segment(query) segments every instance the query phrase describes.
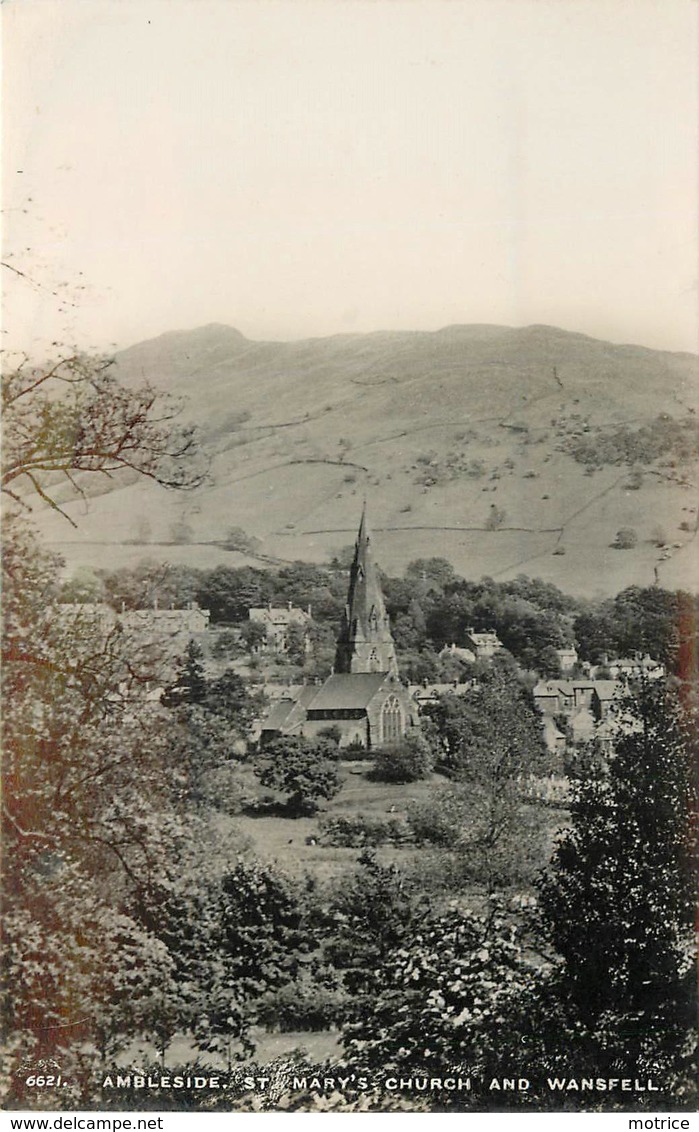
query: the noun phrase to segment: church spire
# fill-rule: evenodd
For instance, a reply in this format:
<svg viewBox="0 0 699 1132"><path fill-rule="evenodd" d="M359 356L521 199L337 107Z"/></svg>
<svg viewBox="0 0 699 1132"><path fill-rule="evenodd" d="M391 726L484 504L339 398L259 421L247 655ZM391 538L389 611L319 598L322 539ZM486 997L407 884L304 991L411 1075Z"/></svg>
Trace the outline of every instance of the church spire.
<svg viewBox="0 0 699 1132"><path fill-rule="evenodd" d="M342 627L337 646L335 671L340 673L390 672L397 676L397 660L383 597L373 561L370 536L367 522L365 502L363 507L350 574L347 604L345 608Z"/></svg>

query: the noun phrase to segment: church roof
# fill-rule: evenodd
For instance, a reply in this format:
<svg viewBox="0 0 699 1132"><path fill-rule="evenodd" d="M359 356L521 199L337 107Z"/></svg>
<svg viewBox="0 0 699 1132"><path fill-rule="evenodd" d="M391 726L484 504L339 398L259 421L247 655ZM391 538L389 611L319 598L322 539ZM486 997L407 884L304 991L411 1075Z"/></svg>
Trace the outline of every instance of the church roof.
<svg viewBox="0 0 699 1132"><path fill-rule="evenodd" d="M305 711L317 690L314 685L306 685L291 689L285 689L288 694L272 703L262 722L262 731L283 731L288 734L293 728L302 724L305 717Z"/></svg>
<svg viewBox="0 0 699 1132"><path fill-rule="evenodd" d="M356 673L336 674L329 677L318 691L316 695L308 706L309 710L357 709L366 707L384 683L388 674L384 673Z"/></svg>

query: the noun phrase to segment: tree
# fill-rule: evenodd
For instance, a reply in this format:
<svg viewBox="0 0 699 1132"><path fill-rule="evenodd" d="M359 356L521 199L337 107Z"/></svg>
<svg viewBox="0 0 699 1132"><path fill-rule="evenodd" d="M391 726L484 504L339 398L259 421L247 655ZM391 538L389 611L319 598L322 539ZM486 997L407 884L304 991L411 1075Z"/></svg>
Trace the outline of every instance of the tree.
<svg viewBox="0 0 699 1132"><path fill-rule="evenodd" d="M492 667L481 679L478 685L463 695L447 694L425 707L424 716L428 722L427 734L433 746L436 767L453 777L469 781L489 780L494 774L500 780L531 774L546 773L550 768L550 760L544 746L540 720L535 710L531 696L517 678L506 672Z"/></svg>
<svg viewBox="0 0 699 1132"><path fill-rule="evenodd" d="M453 1067L467 1066L469 1072L482 1077L495 1062L505 1014L531 978L533 968L526 962L515 929L496 913L487 918L453 910L429 917L377 965L373 980L374 994L360 997L355 1013L343 1029L342 1043L350 1060L386 1072L442 1074Z"/></svg>
<svg viewBox="0 0 699 1132"><path fill-rule="evenodd" d="M437 767L454 779L455 785L412 809L409 819L418 838L449 849L448 871L454 874L454 882L467 880L490 895L514 884L530 881L535 868L543 863L543 829L527 800L526 790L529 780L551 770L552 760L544 746L540 722L526 689L510 674L492 668L466 696L446 695L424 709L428 724L427 736L432 744Z"/></svg>
<svg viewBox="0 0 699 1132"><path fill-rule="evenodd" d="M405 569L405 578L412 583L422 582L425 590L431 588L443 592L446 586L456 578L452 564L446 559L439 557L431 557L431 558L412 560Z"/></svg>
<svg viewBox="0 0 699 1132"><path fill-rule="evenodd" d="M506 513L503 509L498 507L494 504L491 504L486 523L486 529L492 531L500 529L504 524L506 517Z"/></svg>
<svg viewBox="0 0 699 1132"><path fill-rule="evenodd" d="M239 860L222 878L215 900L207 964L203 971L204 985L199 987L201 1008L193 1023L193 1033L200 1049L225 1053L230 1073L233 1047L237 1043L242 1053L255 1049L248 1035L249 1026L256 1021L264 996L293 983L314 943L306 928L301 901L295 888L287 879L268 866Z"/></svg>
<svg viewBox="0 0 699 1132"><path fill-rule="evenodd" d="M215 680L207 679L201 662L202 650L194 641L190 641L187 650L178 663L178 674L174 683L165 688L160 703L173 711L175 726L172 730L172 741L181 771L182 797L193 803L226 808L235 800L235 784L230 775L217 774L229 761L237 748L246 741L253 718L262 708L261 697L249 694L248 687L237 673L228 670Z"/></svg>
<svg viewBox="0 0 699 1132"><path fill-rule="evenodd" d="M298 623L292 623L288 625L286 635L287 644L286 655L290 663L297 665L303 665L307 655L307 643L309 639L306 626Z"/></svg>
<svg viewBox="0 0 699 1132"><path fill-rule="evenodd" d="M290 814L297 816L317 812L319 800L332 798L340 791L341 783L336 763L337 747L331 740L309 740L301 737L287 736L268 743L253 769L263 785L288 795L286 805Z"/></svg>
<svg viewBox="0 0 699 1132"><path fill-rule="evenodd" d="M266 627L260 621L250 621L245 622L241 630L241 637L245 644L249 653L253 653L264 649L268 646L269 641Z"/></svg>
<svg viewBox="0 0 699 1132"><path fill-rule="evenodd" d="M150 389L120 388L101 362L74 356L42 369L23 364L3 376L4 428L2 487L10 500L3 528L3 688L4 790L2 820L5 931L3 1012L15 1056L60 1053L63 1067L98 1050L105 1057L133 1038L175 1024L180 1012L179 990L172 981L173 959L135 915L132 906L159 886L176 884L181 846L190 837L204 840L205 831L195 815L184 818L173 734L163 709L142 697L145 682L160 678L163 658L150 648L143 651L118 628L105 625L88 606L77 609L58 605L60 560L42 550L24 517L26 495L31 489L57 510L54 488L63 478L81 489L75 475L133 470L172 487L195 486L203 477L183 461L193 450L193 432L177 428L173 402L159 401Z"/></svg>
<svg viewBox="0 0 699 1132"><path fill-rule="evenodd" d="M203 653L201 647L193 640L189 640L184 655L177 660L176 665L177 672L175 680L165 688L161 696L161 703L166 707L171 708L203 702L207 692L207 683L202 663Z"/></svg>
<svg viewBox="0 0 699 1132"><path fill-rule="evenodd" d="M687 704L662 681L642 684L628 700L617 724L613 753L606 766L592 767L587 777L576 784L571 807L571 827L561 840L551 866L541 884L541 904L549 937L562 959L562 985L580 1019L597 1034L597 1041L649 1066L655 1060L677 1073L695 1024L696 992L693 973L694 855L696 844L696 773L693 754L697 727Z"/></svg>
<svg viewBox="0 0 699 1132"><path fill-rule="evenodd" d="M107 602L118 612L123 609L139 609L151 607L157 600L163 609L168 607L183 608L198 598L202 572L191 567L146 559L142 559L136 566L109 571L102 569L97 572L103 582Z"/></svg>
<svg viewBox="0 0 699 1132"><path fill-rule="evenodd" d="M230 527L221 543L225 549L242 553L253 553L260 547L260 540L253 536L251 536L240 527Z"/></svg>
<svg viewBox="0 0 699 1132"><path fill-rule="evenodd" d="M377 860L374 851L363 850L355 871L337 891L330 905L329 920L324 926L324 958L331 971L340 974L343 986L351 997L348 1007L350 1014L354 1014L358 999L371 999L382 985L384 969L396 952L401 952L410 946L430 910L429 899L394 865L384 865Z"/></svg>
<svg viewBox="0 0 699 1132"><path fill-rule="evenodd" d="M3 550L4 590L3 656L4 733L3 878L6 929L4 1014L9 1030L17 1035L18 1050L78 1049L88 1043L105 1053L152 1024L151 1002L172 994L170 958L157 949L128 910L129 900L155 883L171 883L185 829L195 837L204 835L195 817L185 825L178 805L180 773L174 754L173 736L158 705L148 704L139 695L142 679L153 678L152 655L144 669L137 651L118 630L101 630L89 611L63 610L54 603L58 587L57 562L40 548L20 518L6 520ZM142 972L143 980L135 989L132 971Z"/></svg>
<svg viewBox="0 0 699 1132"><path fill-rule="evenodd" d="M195 488L204 481L205 472L191 463L196 451L194 428L177 423L183 404L157 392L149 385L133 388L123 387L109 371L113 363L107 358L75 353L39 367L25 359L2 375L2 400L4 432L2 488L17 504L27 506L21 487L26 484L53 508L60 511L75 526L56 501L55 483L66 480L82 495L81 473L97 473L109 477L126 468L170 488Z"/></svg>

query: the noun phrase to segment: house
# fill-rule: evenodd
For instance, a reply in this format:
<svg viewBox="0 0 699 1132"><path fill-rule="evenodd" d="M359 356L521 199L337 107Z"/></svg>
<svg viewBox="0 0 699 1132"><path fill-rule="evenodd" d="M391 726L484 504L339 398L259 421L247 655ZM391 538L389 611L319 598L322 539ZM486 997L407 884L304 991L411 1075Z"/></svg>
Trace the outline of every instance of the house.
<svg viewBox="0 0 699 1132"><path fill-rule="evenodd" d="M569 716L582 708L591 709L596 682L591 679L570 680L561 679L540 682L533 688L533 697L542 714L550 716L559 715Z"/></svg>
<svg viewBox="0 0 699 1132"><path fill-rule="evenodd" d="M555 650L559 662L561 673L564 675L573 671L578 663L578 654L574 645L563 647Z"/></svg>
<svg viewBox="0 0 699 1132"><path fill-rule="evenodd" d="M473 652L477 660L490 659L503 647L495 631L491 629L488 629L478 632L470 628L465 630L465 648Z"/></svg>
<svg viewBox="0 0 699 1132"><path fill-rule="evenodd" d="M123 610L117 619L124 629L140 636L171 643L174 651L183 652L190 640L207 631L209 626L210 614L208 610L201 609L197 603L193 601L183 608L160 608L156 599L152 608L147 609Z"/></svg>
<svg viewBox="0 0 699 1132"><path fill-rule="evenodd" d="M604 671L611 677L615 679L634 679L643 678L653 680L662 678L665 674L665 669L663 665L652 658L647 653L643 656L637 655L630 658L622 658L610 659L605 656L601 664L591 669L591 673L595 675L598 671Z"/></svg>
<svg viewBox="0 0 699 1132"><path fill-rule="evenodd" d="M282 654L288 652L290 637L289 631L292 626L298 626L303 632L304 649L307 653L310 649L309 628L312 618L310 605L306 612L289 602L286 607L274 607L270 604L265 607L249 609L248 613L250 621L262 625L266 631L268 648L275 653Z"/></svg>
<svg viewBox="0 0 699 1132"><path fill-rule="evenodd" d="M302 686L300 690L285 689L286 695L276 698L260 725L260 740L262 744L282 735L300 735L312 737L331 727L340 731L340 746L356 744L369 748L394 745L417 720L416 708L399 677L395 649L382 593L373 561L371 541L364 508L361 519L350 573L347 602L337 643L334 673L321 685Z"/></svg>
<svg viewBox="0 0 699 1132"><path fill-rule="evenodd" d="M209 611L200 608L196 602L191 602L184 608L160 608L156 599L152 608L127 610L123 604L120 614L105 603L61 603L56 608L59 616L65 619L79 619L84 623L92 624L100 634L105 635L118 628L132 636L140 643L148 642L168 646L168 651L175 653L184 651L189 641L208 630L210 618Z"/></svg>
<svg viewBox="0 0 699 1132"><path fill-rule="evenodd" d="M196 602L191 602L184 608L160 608L156 599L152 608L127 610L124 605L119 613L106 603L61 603L55 606L56 615L66 627L79 624L81 632L90 631L96 639L119 641L123 660L125 679L119 682L119 696L133 695L136 687L140 698L153 701L159 700L164 684L175 677L177 660L182 656L192 640L202 636L209 628L210 612L200 608ZM139 670L139 679L135 682L132 675Z"/></svg>
<svg viewBox="0 0 699 1132"><path fill-rule="evenodd" d="M450 683L426 683L409 686L409 693L419 712L427 704L435 703L443 695L463 695L469 692L474 685L474 681L461 682L454 681Z"/></svg>
<svg viewBox="0 0 699 1132"><path fill-rule="evenodd" d="M623 684L617 680L596 680L590 705L597 721L604 721L613 713L618 702L623 693Z"/></svg>

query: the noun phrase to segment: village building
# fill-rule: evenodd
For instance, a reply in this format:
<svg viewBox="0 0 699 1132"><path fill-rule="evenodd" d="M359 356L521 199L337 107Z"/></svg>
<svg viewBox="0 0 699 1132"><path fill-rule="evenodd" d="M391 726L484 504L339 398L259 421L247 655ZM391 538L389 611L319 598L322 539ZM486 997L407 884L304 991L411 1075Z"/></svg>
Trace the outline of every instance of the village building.
<svg viewBox="0 0 699 1132"><path fill-rule="evenodd" d="M456 658L473 664L478 660L490 660L503 646L494 629L488 629L478 632L471 628L467 628L464 633L464 645L458 645L453 642L443 648L439 655L441 659Z"/></svg>
<svg viewBox="0 0 699 1132"><path fill-rule="evenodd" d="M271 651L278 654L285 654L289 651L290 635L289 629L293 626L298 626L303 634L303 645L305 653L310 651L310 640L309 629L312 618L310 605L306 611L294 606L290 601L286 607L273 607L270 603L267 607L251 608L248 613L250 621L262 625L266 632L267 648Z"/></svg>
<svg viewBox="0 0 699 1132"><path fill-rule="evenodd" d="M475 653L476 659L481 660L491 659L503 646L494 629L487 629L477 632L471 628L465 629L465 647Z"/></svg>
<svg viewBox="0 0 699 1132"><path fill-rule="evenodd" d="M555 649L562 675L570 674L576 668L579 659L577 651L574 645Z"/></svg>
<svg viewBox="0 0 699 1132"><path fill-rule="evenodd" d="M323 684L284 689L284 695L276 697L260 727L261 744L281 735L317 736L331 728L340 732L340 746L358 745L369 749L395 745L416 722L416 708L398 675L398 665L388 617L374 562L365 509L362 514L350 574L347 601L337 642L334 671Z"/></svg>
<svg viewBox="0 0 699 1132"><path fill-rule="evenodd" d="M607 745L614 730L614 715L625 686L621 681L613 679L596 681L591 679L569 680L540 681L533 689L533 699L543 717L544 737L549 750L558 751L565 745L565 736L562 728L563 722L571 742L575 744L594 738L605 739Z"/></svg>
<svg viewBox="0 0 699 1132"><path fill-rule="evenodd" d="M56 606L57 614L66 621L79 619L84 624L92 624L101 635L106 635L118 628L132 635L141 643L147 642L166 646L171 654L184 651L188 643L208 630L210 618L210 611L202 609L193 600L184 608L165 607L161 608L156 600L151 608L128 609L123 605L120 613L105 603L61 603Z"/></svg>
<svg viewBox="0 0 699 1132"><path fill-rule="evenodd" d="M166 607L161 609L156 599L152 608L128 610L123 609L118 616L118 621L125 630L158 643L166 643L175 651L183 652L189 642L207 631L209 627L210 613L193 601L183 608Z"/></svg>
<svg viewBox="0 0 699 1132"><path fill-rule="evenodd" d="M443 695L466 695L475 685L474 679L463 682L453 681L449 683L425 683L409 686L409 695L420 712L425 706L436 703Z"/></svg>
<svg viewBox="0 0 699 1132"><path fill-rule="evenodd" d="M662 678L665 674L665 669L663 665L646 654L642 656L638 655L631 657L610 659L605 655L600 665L589 667L590 675L594 676L598 673L604 672L614 679L638 679L642 678L653 680Z"/></svg>
<svg viewBox="0 0 699 1132"><path fill-rule="evenodd" d="M129 695L155 702L160 699L165 681L175 678L177 661L182 657L191 641L200 640L209 629L210 613L193 601L183 608L166 607L161 608L156 600L151 608L127 609L123 603L120 613L106 603L59 603L54 607L56 615L67 628L79 625L82 632L91 631L97 639L107 640L113 635L120 637L125 647L124 656L124 668L131 667L135 658L138 667L157 670L157 682L144 677L135 683L130 676L119 682L119 696ZM127 654L131 659L127 666Z"/></svg>

